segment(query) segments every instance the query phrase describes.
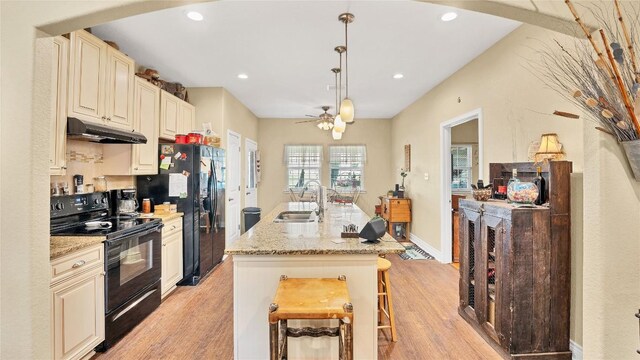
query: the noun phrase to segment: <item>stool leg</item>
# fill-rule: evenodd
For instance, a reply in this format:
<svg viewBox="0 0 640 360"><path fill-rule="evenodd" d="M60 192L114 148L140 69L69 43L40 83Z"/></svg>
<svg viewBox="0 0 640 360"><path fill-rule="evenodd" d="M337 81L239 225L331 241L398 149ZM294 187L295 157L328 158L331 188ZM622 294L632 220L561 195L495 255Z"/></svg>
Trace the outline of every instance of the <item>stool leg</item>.
<svg viewBox="0 0 640 360"><path fill-rule="evenodd" d="M288 359L288 339L287 334L288 320L280 320L279 324L280 340L279 359Z"/></svg>
<svg viewBox="0 0 640 360"><path fill-rule="evenodd" d="M352 324L350 323L345 323L344 326L344 346L345 360L353 360L353 335Z"/></svg>
<svg viewBox="0 0 640 360"><path fill-rule="evenodd" d="M339 320L339 330L338 334L339 348L339 360L345 360L344 342L343 340L345 328L344 322L341 320Z"/></svg>
<svg viewBox="0 0 640 360"><path fill-rule="evenodd" d="M397 341L397 337L395 324L395 320L392 299L391 285L390 281L389 272L388 270L383 272L384 274L385 291L386 293L388 309L390 324L392 339L393 343Z"/></svg>
<svg viewBox="0 0 640 360"><path fill-rule="evenodd" d="M270 360L278 360L278 322L274 322L276 323L271 323L269 324L270 330Z"/></svg>
<svg viewBox="0 0 640 360"><path fill-rule="evenodd" d="M382 311L381 309L383 308L385 299L383 294L382 275L380 271L377 272L378 286L378 325L382 325Z"/></svg>

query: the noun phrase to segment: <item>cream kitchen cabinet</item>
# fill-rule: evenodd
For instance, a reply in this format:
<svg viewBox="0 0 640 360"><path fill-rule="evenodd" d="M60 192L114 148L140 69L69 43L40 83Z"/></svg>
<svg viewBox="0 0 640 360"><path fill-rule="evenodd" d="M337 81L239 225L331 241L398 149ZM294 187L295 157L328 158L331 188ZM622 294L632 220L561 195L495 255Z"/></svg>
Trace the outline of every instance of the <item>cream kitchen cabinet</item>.
<svg viewBox="0 0 640 360"><path fill-rule="evenodd" d="M135 77L133 130L142 133L147 139L147 144L125 145L110 145L103 148L104 155L103 174L108 175L153 175L158 173L158 139L160 112L160 89L142 78Z"/></svg>
<svg viewBox="0 0 640 360"><path fill-rule="evenodd" d="M163 298L176 288L176 284L183 278L183 264L182 217L165 222L162 232L162 264L161 287L161 293Z"/></svg>
<svg viewBox="0 0 640 360"><path fill-rule="evenodd" d="M134 70L135 64L133 60L117 50L109 46L100 39L83 30L70 33L70 49L68 109L68 116L83 120L128 130L132 130L133 120Z"/></svg>
<svg viewBox="0 0 640 360"><path fill-rule="evenodd" d="M68 74L69 52L69 40L62 36L58 36L53 39L53 49L52 72L53 77L52 86L52 107L50 123L50 130L49 153L50 175L64 175L66 172L66 136L67 111L67 90Z"/></svg>
<svg viewBox="0 0 640 360"><path fill-rule="evenodd" d="M159 136L160 138L173 141L176 134L186 134L195 129L195 107L192 105L169 93L163 90L161 92L161 107L160 132Z"/></svg>
<svg viewBox="0 0 640 360"><path fill-rule="evenodd" d="M180 106L181 104L180 118L181 120L179 124L179 134L187 134L193 131L195 127L195 107L192 105L182 100Z"/></svg>
<svg viewBox="0 0 640 360"><path fill-rule="evenodd" d="M159 138L170 140L175 140L175 135L179 133L180 127L179 128L180 119L181 103L183 101L163 90L161 92L160 128Z"/></svg>
<svg viewBox="0 0 640 360"><path fill-rule="evenodd" d="M53 355L54 360L67 359L80 359L92 352L95 347L105 339L104 259L104 246L100 244L51 261L52 281L51 286L52 324L51 328Z"/></svg>

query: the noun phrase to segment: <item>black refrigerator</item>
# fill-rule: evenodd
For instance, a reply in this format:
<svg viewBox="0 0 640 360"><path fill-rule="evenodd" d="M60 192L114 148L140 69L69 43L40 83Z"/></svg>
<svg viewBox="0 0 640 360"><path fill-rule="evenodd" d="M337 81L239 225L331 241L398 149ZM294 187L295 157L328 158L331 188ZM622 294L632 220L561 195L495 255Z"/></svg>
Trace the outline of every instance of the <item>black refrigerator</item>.
<svg viewBox="0 0 640 360"><path fill-rule="evenodd" d="M159 144L159 164L158 175L137 176L137 189L139 198L151 198L156 205L165 202L177 203L178 212L184 212L183 225L183 278L177 285L195 285L216 265L222 260L225 247L225 150L204 145L180 144Z"/></svg>

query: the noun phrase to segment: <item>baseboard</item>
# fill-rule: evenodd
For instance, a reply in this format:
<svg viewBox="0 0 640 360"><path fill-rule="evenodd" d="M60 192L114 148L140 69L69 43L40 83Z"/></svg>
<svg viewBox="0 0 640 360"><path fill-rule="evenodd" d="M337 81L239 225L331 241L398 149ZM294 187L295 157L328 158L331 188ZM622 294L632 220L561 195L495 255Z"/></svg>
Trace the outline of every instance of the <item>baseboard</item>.
<svg viewBox="0 0 640 360"><path fill-rule="evenodd" d="M410 240L428 253L432 255L437 260L442 263L442 255L441 251L436 249L423 240L414 234L412 232L410 235Z"/></svg>
<svg viewBox="0 0 640 360"><path fill-rule="evenodd" d="M572 360L583 360L583 350L581 345L579 345L572 340L570 340L570 349L572 353Z"/></svg>

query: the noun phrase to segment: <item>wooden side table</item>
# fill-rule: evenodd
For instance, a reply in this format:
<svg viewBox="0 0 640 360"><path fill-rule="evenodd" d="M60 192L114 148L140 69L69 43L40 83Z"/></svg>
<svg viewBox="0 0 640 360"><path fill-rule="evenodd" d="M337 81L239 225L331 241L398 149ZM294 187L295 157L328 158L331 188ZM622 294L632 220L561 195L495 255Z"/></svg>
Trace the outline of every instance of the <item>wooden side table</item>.
<svg viewBox="0 0 640 360"><path fill-rule="evenodd" d="M394 224L399 223L405 223L405 238L409 240L411 221L411 199L407 198L384 197L382 203L382 216L387 222L388 225L387 232L395 238L393 228Z"/></svg>

